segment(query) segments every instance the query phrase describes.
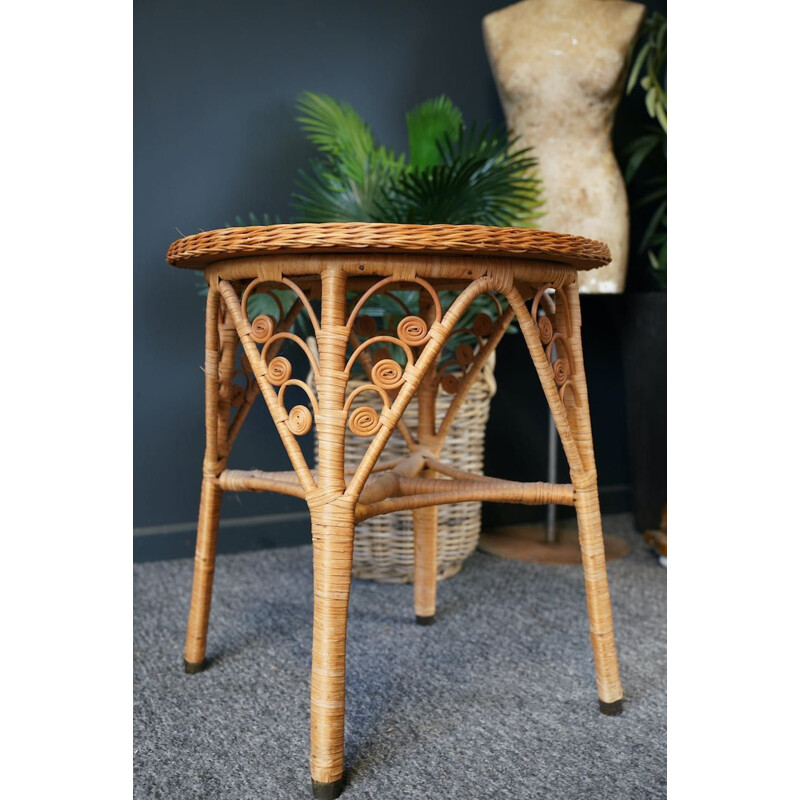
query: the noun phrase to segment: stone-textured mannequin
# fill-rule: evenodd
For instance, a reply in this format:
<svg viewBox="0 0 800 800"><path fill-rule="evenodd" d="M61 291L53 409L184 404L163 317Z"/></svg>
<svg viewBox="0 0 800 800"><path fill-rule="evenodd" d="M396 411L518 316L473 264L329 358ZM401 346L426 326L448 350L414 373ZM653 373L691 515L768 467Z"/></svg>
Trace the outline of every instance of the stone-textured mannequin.
<svg viewBox="0 0 800 800"><path fill-rule="evenodd" d="M541 227L548 230L580 235L604 241L609 245L613 262L606 267L578 275L582 292L617 293L624 289L628 255L629 221L626 187L612 150L611 135L615 111L623 89L627 54L645 14L645 6L624 0L525 0L487 15L483 21L484 39L508 125L523 146L534 146L534 154L539 160L545 203Z"/></svg>

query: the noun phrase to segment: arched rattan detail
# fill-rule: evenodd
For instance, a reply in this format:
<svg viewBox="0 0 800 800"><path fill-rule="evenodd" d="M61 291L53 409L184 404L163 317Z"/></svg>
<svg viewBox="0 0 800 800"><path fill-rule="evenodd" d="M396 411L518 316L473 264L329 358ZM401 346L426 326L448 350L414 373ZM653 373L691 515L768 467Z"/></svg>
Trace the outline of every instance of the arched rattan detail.
<svg viewBox="0 0 800 800"><path fill-rule="evenodd" d="M391 404L390 397L384 389L372 383L366 383L354 389L346 398L343 409L346 416L347 415L355 398L362 393L366 391L373 391L379 394L383 402L385 408L389 408Z"/></svg>
<svg viewBox="0 0 800 800"><path fill-rule="evenodd" d="M284 397L286 389L291 386L296 387L304 391L312 405L314 416L319 415L319 407L317 399L314 393L305 382L297 379L289 379L279 386L278 393L278 399L281 405L285 407Z"/></svg>
<svg viewBox="0 0 800 800"><path fill-rule="evenodd" d="M409 345L396 337L387 335L377 335L361 343L355 348L348 361L345 367L345 371L349 376L356 362L362 353L378 343L386 343L393 344L401 348L405 354L407 359L406 366L413 366L414 362L414 355Z"/></svg>
<svg viewBox="0 0 800 800"><path fill-rule="evenodd" d="M428 281L416 276L405 280L401 278L390 276L375 283L359 298L351 310L345 325L348 332L352 330L360 312L368 302L372 298L377 294L387 294L380 291L393 284L416 284L422 287L428 294L434 304L435 310L435 322L440 322L442 314L441 304L437 293ZM407 341L398 328L398 336L410 345L418 346L427 341L427 336L411 335L412 341ZM412 315L408 315L401 320L401 325L407 320L414 320L414 325L418 324L419 318ZM407 328L411 323L406 323ZM426 321L422 320L423 326Z"/></svg>

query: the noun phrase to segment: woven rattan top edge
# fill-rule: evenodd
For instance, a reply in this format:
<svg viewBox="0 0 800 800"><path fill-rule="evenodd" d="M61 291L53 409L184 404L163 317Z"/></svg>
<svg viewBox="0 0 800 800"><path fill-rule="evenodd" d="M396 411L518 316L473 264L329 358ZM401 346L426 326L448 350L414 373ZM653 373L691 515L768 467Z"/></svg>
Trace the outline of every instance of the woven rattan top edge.
<svg viewBox="0 0 800 800"><path fill-rule="evenodd" d="M439 255L503 256L551 261L568 264L579 270L588 270L608 264L611 259L607 244L582 237L526 228L465 225L416 225L373 223L305 223L229 228L198 233L174 241L167 252L167 260L172 266L199 269L219 260L262 255L337 252L346 253L393 253Z"/></svg>

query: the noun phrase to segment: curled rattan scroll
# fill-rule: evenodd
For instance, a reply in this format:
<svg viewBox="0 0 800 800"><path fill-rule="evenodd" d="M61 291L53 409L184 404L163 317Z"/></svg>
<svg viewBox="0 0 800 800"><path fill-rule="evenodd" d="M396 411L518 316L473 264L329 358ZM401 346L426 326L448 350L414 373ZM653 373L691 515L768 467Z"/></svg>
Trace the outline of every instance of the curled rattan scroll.
<svg viewBox="0 0 800 800"><path fill-rule="evenodd" d="M481 337L486 337L492 334L494 324L492 319L488 314L480 313L473 319L473 330L475 334Z"/></svg>
<svg viewBox="0 0 800 800"><path fill-rule="evenodd" d="M371 408L366 406L362 406L355 409L350 416L348 426L352 433L361 437L366 437L374 435L377 431L380 425L380 418L378 412Z"/></svg>
<svg viewBox="0 0 800 800"><path fill-rule="evenodd" d="M441 386L444 391L449 394L456 394L461 386L461 381L458 376L452 373L446 373L441 380Z"/></svg>
<svg viewBox="0 0 800 800"><path fill-rule="evenodd" d="M569 367L567 361L564 359L559 358L553 362L552 367L555 381L558 386L563 386L569 377Z"/></svg>
<svg viewBox="0 0 800 800"><path fill-rule="evenodd" d="M267 380L274 386L281 386L291 378L292 370L291 363L284 357L279 356L272 359L269 363L266 374Z"/></svg>
<svg viewBox="0 0 800 800"><path fill-rule="evenodd" d="M245 395L245 388L238 384L234 384L231 389L230 404L236 408L240 407L244 403Z"/></svg>
<svg viewBox="0 0 800 800"><path fill-rule="evenodd" d="M417 316L408 316L401 320L397 327L397 335L402 341L410 346L419 346L425 343L428 337L428 327L424 320Z"/></svg>
<svg viewBox="0 0 800 800"><path fill-rule="evenodd" d="M261 314L257 316L253 321L251 325L251 336L254 341L262 344L268 341L273 334L276 326L275 320L270 316Z"/></svg>
<svg viewBox="0 0 800 800"><path fill-rule="evenodd" d="M473 347L466 343L463 343L456 348L455 353L455 358L459 365L466 367L474 361L475 355Z"/></svg>
<svg viewBox="0 0 800 800"><path fill-rule="evenodd" d="M288 414L287 425L294 435L305 435L311 430L313 423L313 417L311 411L305 406L295 405Z"/></svg>
<svg viewBox="0 0 800 800"><path fill-rule="evenodd" d="M553 337L553 326L548 316L540 316L537 322L538 325L540 338L543 344L549 344Z"/></svg>
<svg viewBox="0 0 800 800"><path fill-rule="evenodd" d="M371 379L377 386L386 390L391 391L400 387L404 381L403 372L403 367L395 361L391 359L383 359L375 364L371 371Z"/></svg>

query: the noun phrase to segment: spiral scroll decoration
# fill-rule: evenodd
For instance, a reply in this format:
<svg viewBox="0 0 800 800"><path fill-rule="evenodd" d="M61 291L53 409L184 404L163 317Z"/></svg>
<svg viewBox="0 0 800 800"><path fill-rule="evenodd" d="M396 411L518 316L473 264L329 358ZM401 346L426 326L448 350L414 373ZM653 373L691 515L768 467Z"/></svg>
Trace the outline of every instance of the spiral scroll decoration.
<svg viewBox="0 0 800 800"><path fill-rule="evenodd" d="M311 430L313 423L313 416L310 410L306 406L300 405L295 405L289 413L288 417L287 424L292 433L296 435L305 435Z"/></svg>
<svg viewBox="0 0 800 800"><path fill-rule="evenodd" d="M566 392L568 389L575 403L580 406L580 398L571 379L575 372L575 364L569 340L571 329L571 319L568 302L563 289L546 283L538 289L532 304L531 315L537 326L540 340L552 369L553 378L561 399L564 403Z"/></svg>
<svg viewBox="0 0 800 800"><path fill-rule="evenodd" d="M267 366L266 378L274 386L280 386L287 382L291 377L292 371L291 363L284 357L279 356L272 359Z"/></svg>
<svg viewBox="0 0 800 800"><path fill-rule="evenodd" d="M267 342L273 335L275 331L276 323L273 317L261 314L257 316L251 324L251 336L254 341L263 344Z"/></svg>
<svg viewBox="0 0 800 800"><path fill-rule="evenodd" d="M244 387L238 384L234 384L231 388L230 403L234 408L238 408L244 403L246 391Z"/></svg>
<svg viewBox="0 0 800 800"><path fill-rule="evenodd" d="M568 379L570 374L568 363L566 359L558 358L552 364L552 368L556 385L560 387L564 385Z"/></svg>
<svg viewBox="0 0 800 800"><path fill-rule="evenodd" d="M371 379L377 386L386 390L391 391L399 388L402 384L404 380L404 371L400 364L391 359L383 359L375 364L371 371Z"/></svg>
<svg viewBox="0 0 800 800"><path fill-rule="evenodd" d="M543 344L549 344L552 339L554 333L552 323L547 315L539 317L537 324L538 324L540 338Z"/></svg>
<svg viewBox="0 0 800 800"><path fill-rule="evenodd" d="M269 384L277 389L277 397L279 405L285 415L284 420L287 428L295 436L305 435L311 430L318 407L316 396L306 383L292 378L292 364L286 357L279 355L281 348L287 341L291 341L305 353L314 374L319 374L319 364L307 343L291 331L296 318L304 309L314 330L319 332L319 322L306 294L292 281L285 277L268 282L256 277L243 288L239 287L242 317L248 319L248 301L254 294L267 294L273 299L278 316L259 314L251 320L248 333L250 340L260 346L260 356L264 366L259 371L255 370L246 355L242 356L240 373L247 379L247 389L233 387L232 405L249 405L255 395L252 389L256 381L256 372L264 376ZM311 405L295 405L287 412L284 398L286 389L291 386L299 387L307 395ZM279 295L286 299L287 289L295 294L294 303L284 304Z"/></svg>
<svg viewBox="0 0 800 800"><path fill-rule="evenodd" d="M455 358L459 365L466 367L474 361L475 355L473 348L468 343L463 343L457 347L455 353Z"/></svg>
<svg viewBox="0 0 800 800"><path fill-rule="evenodd" d="M441 386L444 391L449 394L455 395L461 387L461 380L453 373L445 373L441 379Z"/></svg>
<svg viewBox="0 0 800 800"><path fill-rule="evenodd" d="M349 418L348 426L352 433L361 437L368 437L374 435L377 431L380 425L380 418L378 412L371 408L364 405L353 410Z"/></svg>
<svg viewBox="0 0 800 800"><path fill-rule="evenodd" d="M423 319L417 316L407 316L400 321L397 327L397 336L406 344L413 347L420 346L427 341L429 333L427 324Z"/></svg>
<svg viewBox="0 0 800 800"><path fill-rule="evenodd" d="M403 283L393 278L387 278L376 283L355 302L346 325L354 348L344 372L349 374L358 359L368 375L370 382L359 387L348 396L345 403L345 413L349 410L355 397L363 391L376 391L382 396L384 411L391 407L394 395L404 384L407 368L413 367L420 351L430 340L429 322L411 312L404 302L387 291L391 283ZM378 293L389 296L401 307L404 315L396 326L396 337L391 330L379 330L379 319L372 314L360 312L369 298ZM375 436L381 425L381 417L379 412L369 406L358 406L348 416L348 428L354 434L361 437ZM411 282L416 283L430 296L426 306L432 309L431 320L435 323L441 323L442 311L438 295L428 283L420 278ZM405 365L398 363L387 345L391 345L393 350L402 350L405 355Z"/></svg>
<svg viewBox="0 0 800 800"><path fill-rule="evenodd" d="M476 335L480 337L487 337L491 335L494 327L494 323L491 317L487 314L483 313L479 313L473 320L473 330Z"/></svg>

